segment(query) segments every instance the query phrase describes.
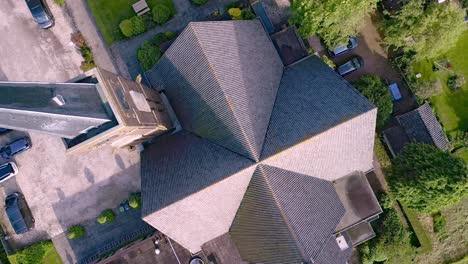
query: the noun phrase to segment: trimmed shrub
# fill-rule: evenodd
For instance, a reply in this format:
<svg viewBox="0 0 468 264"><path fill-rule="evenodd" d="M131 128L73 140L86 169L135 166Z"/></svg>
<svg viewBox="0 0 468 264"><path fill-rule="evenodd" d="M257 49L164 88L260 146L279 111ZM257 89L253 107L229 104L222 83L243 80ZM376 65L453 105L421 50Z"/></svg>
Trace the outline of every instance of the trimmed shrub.
<svg viewBox="0 0 468 264"><path fill-rule="evenodd" d="M54 0L54 1L57 5L62 6L65 4L65 0Z"/></svg>
<svg viewBox="0 0 468 264"><path fill-rule="evenodd" d="M133 36L133 27L132 22L128 19L126 19L120 22L119 27L122 33L125 37L129 37Z"/></svg>
<svg viewBox="0 0 468 264"><path fill-rule="evenodd" d="M67 238L70 239L76 239L80 238L84 236L86 232L84 227L80 225L74 225L70 227L67 232Z"/></svg>
<svg viewBox="0 0 468 264"><path fill-rule="evenodd" d="M133 209L141 208L141 194L135 194L130 197L129 202L130 207L135 208Z"/></svg>
<svg viewBox="0 0 468 264"><path fill-rule="evenodd" d="M157 47L150 42L146 40L138 50L137 53L137 58L139 61L143 70L146 71L152 68L157 62L161 56L161 53L158 47Z"/></svg>
<svg viewBox="0 0 468 264"><path fill-rule="evenodd" d="M243 9L242 8L241 14L242 12L242 18L245 20L251 20L256 18L256 15L255 15L250 7L248 7Z"/></svg>
<svg viewBox="0 0 468 264"><path fill-rule="evenodd" d="M159 24L163 24L169 20L171 15L171 11L170 10L167 6L163 5L156 5L153 9L152 14L153 12L153 21Z"/></svg>
<svg viewBox="0 0 468 264"><path fill-rule="evenodd" d="M176 38L176 34L174 32L170 31L166 32L165 35L167 40L171 40Z"/></svg>
<svg viewBox="0 0 468 264"><path fill-rule="evenodd" d="M205 4L209 1L207 0L192 0L192 3L196 4L194 5L198 5L200 6Z"/></svg>
<svg viewBox="0 0 468 264"><path fill-rule="evenodd" d="M233 20L241 20L242 18L242 12L240 8L230 8L228 11L229 14Z"/></svg>
<svg viewBox="0 0 468 264"><path fill-rule="evenodd" d="M132 24L132 29L133 35L138 35L144 33L146 30L145 24L143 18L139 16L135 16L130 19L130 20Z"/></svg>
<svg viewBox="0 0 468 264"><path fill-rule="evenodd" d="M166 34L161 32L159 33L157 33L153 39L153 41L154 45L159 46L163 43L167 41L168 40Z"/></svg>
<svg viewBox="0 0 468 264"><path fill-rule="evenodd" d="M104 224L113 222L115 220L115 216L114 212L110 209L105 209L107 210L102 211L100 215L97 218L97 222L101 224Z"/></svg>

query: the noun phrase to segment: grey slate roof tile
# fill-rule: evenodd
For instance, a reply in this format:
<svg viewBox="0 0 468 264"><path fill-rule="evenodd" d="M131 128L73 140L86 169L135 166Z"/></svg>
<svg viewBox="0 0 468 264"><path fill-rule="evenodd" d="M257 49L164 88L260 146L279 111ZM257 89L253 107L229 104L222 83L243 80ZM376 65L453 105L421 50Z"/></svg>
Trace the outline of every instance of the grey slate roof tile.
<svg viewBox="0 0 468 264"><path fill-rule="evenodd" d="M236 216L230 229L230 233L242 256L248 261L272 263L291 263L311 260L316 260L343 215L345 211L332 183L324 180L264 165L259 165L256 170Z"/></svg>
<svg viewBox="0 0 468 264"><path fill-rule="evenodd" d="M174 109L185 129L226 148L254 160L258 161L271 112L282 73L283 65L274 47L258 20L245 21L195 22L190 23L163 56L155 68L146 73L153 87L164 89L169 98Z"/></svg>
<svg viewBox="0 0 468 264"><path fill-rule="evenodd" d="M426 102L418 108L412 111L397 117L399 122L405 131L410 141L412 141L434 145L440 149L445 150L449 148L449 143L441 126L431 108L429 104Z"/></svg>
<svg viewBox="0 0 468 264"><path fill-rule="evenodd" d="M341 250L338 245L334 236L330 237L323 250L319 255L319 256L316 262L318 264L346 264L348 259L351 257L352 253L352 249L351 242L347 236L346 234L343 234L349 246L349 248L344 250Z"/></svg>

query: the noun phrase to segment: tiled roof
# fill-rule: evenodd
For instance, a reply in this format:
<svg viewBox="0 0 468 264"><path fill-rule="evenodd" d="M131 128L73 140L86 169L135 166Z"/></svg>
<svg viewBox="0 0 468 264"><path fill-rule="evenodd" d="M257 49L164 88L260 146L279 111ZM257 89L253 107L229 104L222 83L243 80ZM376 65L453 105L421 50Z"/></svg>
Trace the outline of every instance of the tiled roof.
<svg viewBox="0 0 468 264"><path fill-rule="evenodd" d="M426 102L418 108L412 111L397 117L398 121L404 129L411 142L412 141L429 144L433 144L440 149L445 150L449 148L449 143L441 126L431 108L429 104Z"/></svg>
<svg viewBox="0 0 468 264"><path fill-rule="evenodd" d="M245 21L191 22L165 53L155 68L146 73L153 87L164 89L170 100L172 105L182 124L183 128L191 132L253 160L258 160L259 158L271 112L282 73L283 65L274 47L258 20Z"/></svg>
<svg viewBox="0 0 468 264"><path fill-rule="evenodd" d="M366 171L372 169L372 159L375 123L377 110L353 87L334 72L316 56L312 56L285 69L271 117L262 154L262 159L264 163L300 173L329 180L333 180L356 171Z"/></svg>
<svg viewBox="0 0 468 264"><path fill-rule="evenodd" d="M259 165L254 174L231 227L230 234L244 260L254 262L277 263L299 263L303 261L316 260L345 211L332 183L324 180L264 165Z"/></svg>
<svg viewBox="0 0 468 264"><path fill-rule="evenodd" d="M343 250L341 250L337 244L335 236L331 236L317 259L316 263L321 264L344 264L348 263L347 260L351 257L352 253L352 249L351 242L347 236L347 234L343 234L350 248Z"/></svg>

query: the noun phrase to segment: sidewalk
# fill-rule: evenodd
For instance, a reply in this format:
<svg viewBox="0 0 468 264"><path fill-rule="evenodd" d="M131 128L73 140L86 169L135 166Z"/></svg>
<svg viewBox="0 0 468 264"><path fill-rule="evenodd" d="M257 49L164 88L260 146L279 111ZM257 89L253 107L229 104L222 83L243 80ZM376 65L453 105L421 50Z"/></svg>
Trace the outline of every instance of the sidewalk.
<svg viewBox="0 0 468 264"><path fill-rule="evenodd" d="M80 31L86 40L87 43L91 48L93 52L95 62L97 66L106 70L110 71L114 73L123 74L123 72L119 72L113 61L112 55L103 40L97 26L94 21L94 18L91 13L87 5L86 0L67 0L65 6L65 10L71 17L75 28Z"/></svg>

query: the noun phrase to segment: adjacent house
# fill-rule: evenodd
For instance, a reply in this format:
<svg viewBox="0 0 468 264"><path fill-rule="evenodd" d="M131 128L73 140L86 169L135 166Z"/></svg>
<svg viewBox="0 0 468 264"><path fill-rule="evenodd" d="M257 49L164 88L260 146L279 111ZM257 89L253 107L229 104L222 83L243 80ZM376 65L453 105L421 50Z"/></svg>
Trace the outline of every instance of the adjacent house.
<svg viewBox="0 0 468 264"><path fill-rule="evenodd" d="M157 65L146 74L152 86L167 96L181 124L182 130L156 138L142 153L142 217L147 222L194 253L203 251L213 263L346 263L354 246L375 236L369 223L379 215L381 209L364 174L372 169L374 136L377 108L316 56L310 56L285 66L259 20L246 21L191 22L164 54Z"/></svg>
<svg viewBox="0 0 468 264"><path fill-rule="evenodd" d="M416 109L396 117L397 125L389 128L383 132L384 140L389 148L390 151L394 157L403 150L404 146L409 143L412 142L424 143L433 145L442 150L446 150L450 147L448 140L429 103L426 102Z"/></svg>

